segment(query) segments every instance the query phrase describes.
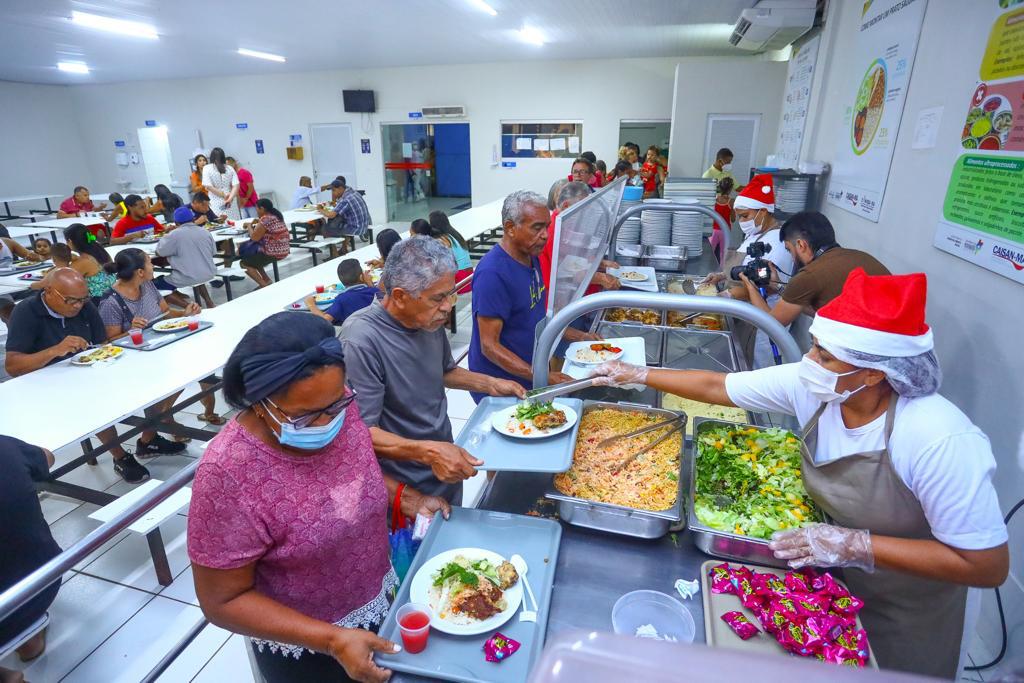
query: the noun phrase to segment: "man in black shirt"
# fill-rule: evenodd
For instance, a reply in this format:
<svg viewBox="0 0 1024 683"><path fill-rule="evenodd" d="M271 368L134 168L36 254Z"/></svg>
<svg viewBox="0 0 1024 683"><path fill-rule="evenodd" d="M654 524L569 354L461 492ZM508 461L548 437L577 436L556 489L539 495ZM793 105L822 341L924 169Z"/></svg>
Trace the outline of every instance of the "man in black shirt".
<svg viewBox="0 0 1024 683"><path fill-rule="evenodd" d="M70 268L56 268L47 275L41 292L22 301L15 307L8 323L5 368L10 375L15 377L29 373L65 359L95 344L103 344L107 339L104 325L95 306L91 301L86 283L82 275ZM116 444L109 449L114 460L114 471L127 482L136 483L149 479L149 471ZM116 430L112 426L96 434L105 445L114 442L117 437Z"/></svg>
<svg viewBox="0 0 1024 683"><path fill-rule="evenodd" d="M219 216L212 211L210 207L210 197L204 192L198 192L193 195L190 205L195 216L193 222L197 225L203 226L210 222L224 222L227 218L226 214Z"/></svg>
<svg viewBox="0 0 1024 683"><path fill-rule="evenodd" d="M0 526L0 546L4 553L4 560L0 564L0 592L4 591L60 553L61 549L54 539L42 512L34 483L48 478L54 455L48 451L8 436L0 436L0 519L5 520ZM0 642L7 642L23 632L45 613L56 597L61 581L57 580L41 593L0 623ZM16 650L22 661L28 661L41 655L45 647L45 632L40 632ZM12 678L17 673L0 667L0 679Z"/></svg>

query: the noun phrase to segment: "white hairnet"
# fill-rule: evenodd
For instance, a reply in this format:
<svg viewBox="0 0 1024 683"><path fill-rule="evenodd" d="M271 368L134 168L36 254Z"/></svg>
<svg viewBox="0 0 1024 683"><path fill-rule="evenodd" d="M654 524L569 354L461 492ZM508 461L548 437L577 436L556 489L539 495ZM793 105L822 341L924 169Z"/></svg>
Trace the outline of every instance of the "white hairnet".
<svg viewBox="0 0 1024 683"><path fill-rule="evenodd" d="M826 343L819 339L818 343L839 360L861 368L875 369L884 372L889 383L901 397L910 398L932 395L937 392L942 382L942 372L937 358L933 350L915 356L897 357L882 356L844 348L833 343Z"/></svg>

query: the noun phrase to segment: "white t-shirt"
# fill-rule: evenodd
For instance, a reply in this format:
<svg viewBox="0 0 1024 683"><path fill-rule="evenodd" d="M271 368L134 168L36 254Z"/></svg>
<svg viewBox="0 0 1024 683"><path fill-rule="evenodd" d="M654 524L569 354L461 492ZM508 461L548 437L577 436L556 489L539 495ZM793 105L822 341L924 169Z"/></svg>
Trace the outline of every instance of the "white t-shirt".
<svg viewBox="0 0 1024 683"><path fill-rule="evenodd" d="M992 548L1007 541L1007 533L991 478L995 470L995 461L988 438L954 405L938 394L925 397L898 400L893 431L889 444L891 461L898 475L919 501L936 539L955 548L973 550ZM755 371L729 374L726 379L726 390L731 400L739 407L756 412L767 411L794 415L802 426L807 424L821 404L803 387L798 375L799 363L793 363ZM815 463L827 462L857 453L880 450L884 447L885 414L859 428L849 429L844 425L839 403L831 403L819 418Z"/></svg>
<svg viewBox="0 0 1024 683"><path fill-rule="evenodd" d="M779 272L779 278L782 283L788 282L794 269L794 261L792 256L785 246L780 237L780 230L776 228L765 233L756 235L744 240L738 249L739 253L744 254L743 265L749 263L753 258L745 254L748 246L759 241L770 245L772 250L763 257L774 263Z"/></svg>

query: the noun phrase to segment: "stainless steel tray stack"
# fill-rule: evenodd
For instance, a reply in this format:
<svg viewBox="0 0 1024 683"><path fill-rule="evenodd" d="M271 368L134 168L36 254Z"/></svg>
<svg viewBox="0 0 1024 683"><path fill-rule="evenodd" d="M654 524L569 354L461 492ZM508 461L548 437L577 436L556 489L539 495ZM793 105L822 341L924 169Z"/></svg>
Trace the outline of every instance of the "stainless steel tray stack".
<svg viewBox="0 0 1024 683"><path fill-rule="evenodd" d="M545 497L558 502L558 512L561 519L569 524L607 532L648 539L658 538L669 532L672 527L685 519L684 501L685 495L685 486L683 462L685 450L685 439L680 449L680 471L678 477L678 490L675 504L667 510L657 511L641 510L633 508L588 500L562 494L555 489L553 482ZM648 406L596 401L585 401L583 411L584 415L595 409L608 409L626 412L640 411L666 419L678 414L671 411L654 408Z"/></svg>

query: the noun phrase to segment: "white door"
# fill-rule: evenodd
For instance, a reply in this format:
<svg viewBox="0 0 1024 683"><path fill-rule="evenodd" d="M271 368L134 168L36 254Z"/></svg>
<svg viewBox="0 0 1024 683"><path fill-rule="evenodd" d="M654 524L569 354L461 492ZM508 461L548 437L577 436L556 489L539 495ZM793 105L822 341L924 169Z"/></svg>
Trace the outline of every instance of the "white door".
<svg viewBox="0 0 1024 683"><path fill-rule="evenodd" d="M745 185L749 178L750 169L757 164L763 165L763 161L755 159L761 114L709 114L708 119L704 155L704 162L701 170L709 168L714 163L717 151L722 148L728 148L733 152L732 171L739 185Z"/></svg>
<svg viewBox="0 0 1024 683"><path fill-rule="evenodd" d="M147 188L151 191L156 184L172 185L173 175L167 128L163 126L138 128L137 132L139 143L139 147L147 178Z"/></svg>
<svg viewBox="0 0 1024 683"><path fill-rule="evenodd" d="M344 176L348 187L358 188L355 165L355 152L353 144L351 125L347 123L337 123L333 124L310 124L311 150L311 157L313 168L313 179L315 188L330 183L339 175Z"/></svg>

